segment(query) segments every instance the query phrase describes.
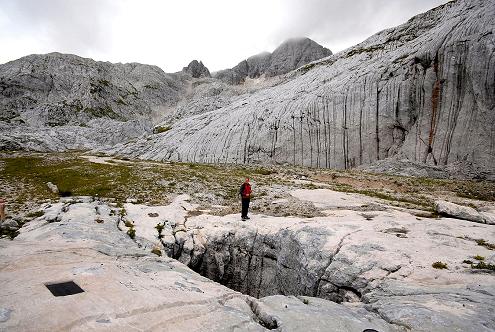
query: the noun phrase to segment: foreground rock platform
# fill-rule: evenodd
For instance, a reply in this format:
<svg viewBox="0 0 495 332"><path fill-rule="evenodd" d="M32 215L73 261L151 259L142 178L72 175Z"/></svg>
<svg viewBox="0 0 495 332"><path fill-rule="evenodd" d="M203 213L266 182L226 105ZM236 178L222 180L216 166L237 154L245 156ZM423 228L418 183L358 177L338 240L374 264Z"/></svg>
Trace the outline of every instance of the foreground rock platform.
<svg viewBox="0 0 495 332"><path fill-rule="evenodd" d="M406 210L390 207L380 200L356 194L339 193L325 189L297 190L291 193L294 197L311 202L325 213L325 217L305 218L252 215L250 221L242 222L238 215L214 216L188 202L188 195L179 195L168 206L148 206L128 202L123 207L86 197L63 199L57 203L43 206L44 215L24 226L15 240L0 240L0 330L16 331L93 330L246 331L363 331L370 328L379 331L493 331L495 327L495 275L490 270L473 268L477 258L489 265L495 262L494 251L487 244L495 242L495 226L450 218L431 218L419 217ZM83 289L83 293L60 297L53 296L44 284L73 281ZM445 269L433 269L434 262L445 264ZM131 228L137 232L133 240L126 233ZM151 254L152 249L173 258ZM155 226L163 224L161 237Z"/></svg>
<svg viewBox="0 0 495 332"><path fill-rule="evenodd" d="M380 331L394 331L395 328L373 314L345 307L329 301L313 298L274 296L258 300L234 291L199 275L174 259L159 257L150 253L146 244L140 246L116 227L119 219L105 203L86 198L65 200L50 206L45 206L45 215L21 229L21 234L13 240L0 240L0 331L78 331L97 330L120 331L139 330L168 331L263 331L268 329L277 329L281 331L361 331L367 328L374 328ZM52 295L44 284L73 281L83 289L83 293L58 297Z"/></svg>

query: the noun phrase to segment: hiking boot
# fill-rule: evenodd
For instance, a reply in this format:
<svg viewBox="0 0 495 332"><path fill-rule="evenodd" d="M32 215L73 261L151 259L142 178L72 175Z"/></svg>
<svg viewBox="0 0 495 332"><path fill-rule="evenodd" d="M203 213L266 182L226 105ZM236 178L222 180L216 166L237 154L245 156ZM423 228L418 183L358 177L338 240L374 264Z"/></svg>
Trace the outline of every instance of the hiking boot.
<svg viewBox="0 0 495 332"><path fill-rule="evenodd" d="M246 216L245 219L250 219L250 217Z"/></svg>

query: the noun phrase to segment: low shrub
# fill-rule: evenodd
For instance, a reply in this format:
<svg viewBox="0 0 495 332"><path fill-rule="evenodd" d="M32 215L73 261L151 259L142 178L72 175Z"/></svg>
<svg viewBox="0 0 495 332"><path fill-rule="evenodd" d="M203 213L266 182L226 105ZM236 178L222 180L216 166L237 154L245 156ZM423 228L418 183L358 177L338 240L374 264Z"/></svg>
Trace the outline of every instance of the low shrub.
<svg viewBox="0 0 495 332"><path fill-rule="evenodd" d="M173 128L170 126L155 126L157 127L153 128L153 132L154 134L158 134L163 133L168 131Z"/></svg>
<svg viewBox="0 0 495 332"><path fill-rule="evenodd" d="M130 227L127 232L127 234L131 239L135 239L136 232L134 228L135 227Z"/></svg>
<svg viewBox="0 0 495 332"><path fill-rule="evenodd" d="M156 247L154 247L151 252L154 254L156 254L158 256L162 256L162 253L160 248Z"/></svg>
<svg viewBox="0 0 495 332"><path fill-rule="evenodd" d="M447 269L447 264L439 261L432 263L432 267L436 269Z"/></svg>
<svg viewBox="0 0 495 332"><path fill-rule="evenodd" d="M473 269L483 269L488 270L495 271L495 265L493 264L488 264L482 261L480 261L480 262L472 266Z"/></svg>

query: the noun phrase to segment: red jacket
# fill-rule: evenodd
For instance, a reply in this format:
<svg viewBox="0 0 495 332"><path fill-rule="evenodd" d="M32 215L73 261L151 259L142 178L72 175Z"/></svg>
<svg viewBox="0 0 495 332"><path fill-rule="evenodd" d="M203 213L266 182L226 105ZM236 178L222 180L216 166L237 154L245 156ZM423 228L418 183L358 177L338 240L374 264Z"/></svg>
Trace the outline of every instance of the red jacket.
<svg viewBox="0 0 495 332"><path fill-rule="evenodd" d="M252 192L251 187L252 186L248 183L243 183L240 188L240 194L242 198L250 198Z"/></svg>

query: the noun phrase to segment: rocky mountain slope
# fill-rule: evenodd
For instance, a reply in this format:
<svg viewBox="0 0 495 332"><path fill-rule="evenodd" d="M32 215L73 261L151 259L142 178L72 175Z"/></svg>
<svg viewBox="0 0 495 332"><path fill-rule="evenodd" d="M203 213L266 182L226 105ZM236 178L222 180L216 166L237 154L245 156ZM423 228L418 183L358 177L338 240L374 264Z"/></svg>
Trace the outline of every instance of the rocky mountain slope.
<svg viewBox="0 0 495 332"><path fill-rule="evenodd" d="M180 120L168 132L115 148L112 152L147 159L223 163L287 163L306 166L346 168L373 163L386 158L397 157L434 165L446 165L456 162L467 162L493 174L495 165L495 73L494 0L456 0L415 17L399 27L382 31L360 44L323 60L306 65L291 74L279 84L234 98L227 107Z"/></svg>
<svg viewBox="0 0 495 332"><path fill-rule="evenodd" d="M124 141L150 131L154 113L162 113L164 109L176 104L184 93L189 76L180 74L166 74L159 67L139 64L113 64L105 62L98 62L72 55L52 53L44 55L31 55L0 66L0 145L2 149L62 150L74 148L91 148L97 145L109 145Z"/></svg>
<svg viewBox="0 0 495 332"><path fill-rule="evenodd" d="M220 108L228 105L232 96L249 93L262 87L233 86L218 79L211 78L208 68L200 61L194 60L179 73L168 74L155 66L136 64L116 64L95 61L73 55L53 53L44 55L31 55L0 66L0 150L12 150L63 151L69 149L91 149L97 147L108 147L120 142L125 142L145 134L151 134L156 123L165 122L162 129L180 118ZM322 57L328 53L323 47L308 39L287 41L275 51L270 71L272 75L289 72L297 66Z"/></svg>

